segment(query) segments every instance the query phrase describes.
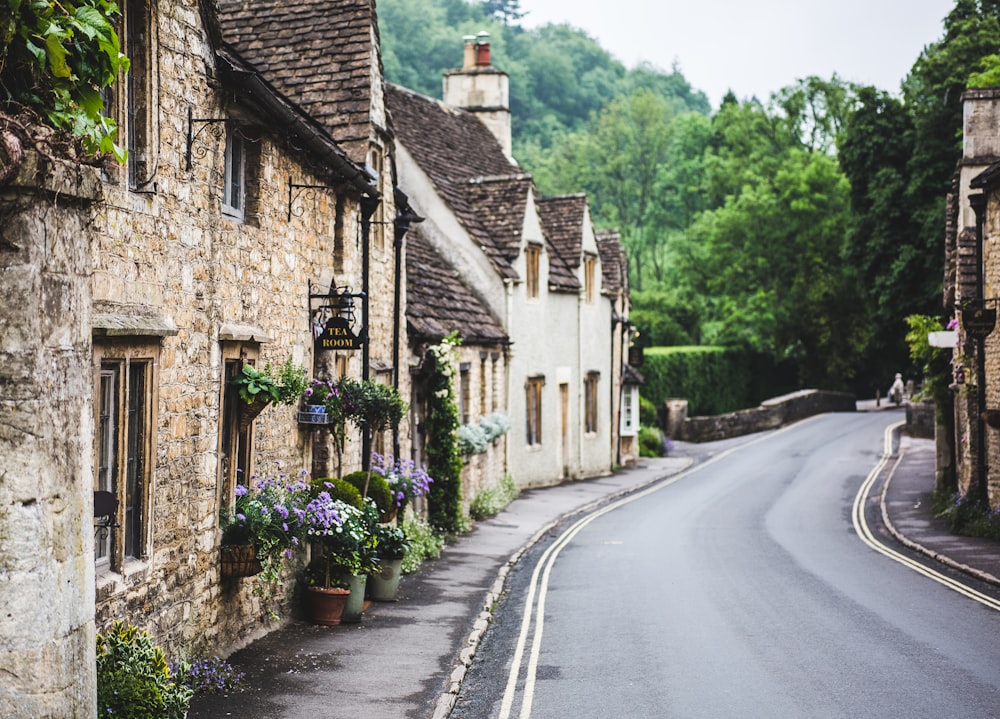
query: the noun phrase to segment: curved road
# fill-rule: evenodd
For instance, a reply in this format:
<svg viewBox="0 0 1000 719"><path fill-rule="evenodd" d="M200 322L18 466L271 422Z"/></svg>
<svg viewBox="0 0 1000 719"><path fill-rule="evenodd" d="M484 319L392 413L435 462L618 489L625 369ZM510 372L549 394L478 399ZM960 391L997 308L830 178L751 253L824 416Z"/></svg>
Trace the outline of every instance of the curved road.
<svg viewBox="0 0 1000 719"><path fill-rule="evenodd" d="M476 658L452 716L553 719L762 717L767 719L836 717L969 718L1000 717L1000 611L968 598L873 550L857 535L851 509L859 490L883 457L883 432L899 413L828 414L744 441L629 501L617 503L581 520L526 557L509 579L510 592Z"/></svg>

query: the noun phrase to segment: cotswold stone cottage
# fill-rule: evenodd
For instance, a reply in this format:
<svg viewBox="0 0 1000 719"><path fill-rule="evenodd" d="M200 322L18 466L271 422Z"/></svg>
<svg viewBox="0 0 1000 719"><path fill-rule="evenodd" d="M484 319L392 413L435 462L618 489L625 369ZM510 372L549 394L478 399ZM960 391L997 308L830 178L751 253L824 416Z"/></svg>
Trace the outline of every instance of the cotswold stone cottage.
<svg viewBox="0 0 1000 719"><path fill-rule="evenodd" d="M996 240L1000 239L1000 88L968 90L964 95L963 156L959 164L953 191L949 196L946 247L945 305L957 322L955 347L953 353L954 429L950 431L950 423L938 423L939 476L943 477L952 469L948 464L953 446L958 489L964 497L988 500L992 508L1000 507L1000 330L994 325L1000 298L1000 257Z"/></svg>
<svg viewBox="0 0 1000 719"><path fill-rule="evenodd" d="M290 5L270 0L204 2L124 2L121 36L132 66L106 98L130 152L127 164L105 169L47 166L28 155L14 179L0 187L0 292L5 330L0 345L0 501L0 667L0 717L91 716L95 708L94 634L116 618L142 626L172 653L224 653L274 626L246 580L222 579L219 570L219 512L233 501L234 484L257 472L332 471L328 435L296 422L296 407L274 406L245 422L229 380L245 365L280 365L289 358L313 374L367 376L409 393L409 373L399 371L405 304L390 134L387 127L374 3L370 0L307 0ZM369 340L361 351L317 352L312 327L344 292L353 295ZM408 426L397 435L372 438L374 447L409 453ZM345 469L359 466L367 441L349 441ZM94 510L95 491L108 491L115 501L111 510ZM111 511L111 530L95 533L95 511ZM289 586L274 600L280 615L289 616Z"/></svg>
<svg viewBox="0 0 1000 719"><path fill-rule="evenodd" d="M514 425L506 440L504 466L519 486L527 487L607 473L620 458L621 382L628 302L615 235L606 235L604 250L599 247L584 195L538 198L532 180L512 160L506 74L492 67L485 36L466 41L464 68L445 73L444 103L390 84L386 95L396 136L400 184L422 218L418 237L459 275L504 337L495 349L474 348L461 360L467 366L473 401L467 419L475 422L487 404L474 399L493 393L493 352L501 354L507 367L501 398L488 405L506 409ZM459 319L442 329L466 330ZM412 304L409 315L411 325L421 318ZM409 292L415 295L417 279L411 271Z"/></svg>

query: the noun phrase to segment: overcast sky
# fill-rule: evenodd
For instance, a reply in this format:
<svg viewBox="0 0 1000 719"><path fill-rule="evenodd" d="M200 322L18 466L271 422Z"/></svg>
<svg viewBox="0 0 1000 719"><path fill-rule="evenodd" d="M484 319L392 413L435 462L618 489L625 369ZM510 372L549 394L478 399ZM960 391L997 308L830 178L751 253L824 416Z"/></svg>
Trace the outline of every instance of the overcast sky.
<svg viewBox="0 0 1000 719"><path fill-rule="evenodd" d="M924 47L943 35L943 19L954 6L953 0L594 0L520 0L521 10L528 13L521 23L529 28L549 22L564 22L586 32L629 68L644 60L668 71L675 62L690 84L706 93L715 109L729 88L742 100L755 95L765 101L775 91L811 74L827 79L835 73L842 79L875 86L898 94L900 83Z"/></svg>

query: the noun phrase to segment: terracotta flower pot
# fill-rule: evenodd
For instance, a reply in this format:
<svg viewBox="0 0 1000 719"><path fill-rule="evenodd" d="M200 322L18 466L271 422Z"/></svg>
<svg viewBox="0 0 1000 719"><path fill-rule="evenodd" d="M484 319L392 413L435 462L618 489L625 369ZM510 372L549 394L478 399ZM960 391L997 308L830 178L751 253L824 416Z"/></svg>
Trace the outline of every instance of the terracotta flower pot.
<svg viewBox="0 0 1000 719"><path fill-rule="evenodd" d="M351 593L349 589L333 588L328 589L321 587L309 586L307 590L307 605L310 618L313 623L324 626L334 626L340 624L345 606Z"/></svg>

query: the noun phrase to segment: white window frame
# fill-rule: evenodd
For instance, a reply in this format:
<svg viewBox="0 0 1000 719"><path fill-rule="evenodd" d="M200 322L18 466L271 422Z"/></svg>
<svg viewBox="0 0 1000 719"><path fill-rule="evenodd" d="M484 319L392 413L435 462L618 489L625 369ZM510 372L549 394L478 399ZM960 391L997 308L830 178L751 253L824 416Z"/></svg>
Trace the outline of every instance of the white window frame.
<svg viewBox="0 0 1000 719"><path fill-rule="evenodd" d="M244 139L235 130L231 129L227 132L224 164L225 164L222 210L223 214L241 220L245 219L246 195L246 158L247 148Z"/></svg>

